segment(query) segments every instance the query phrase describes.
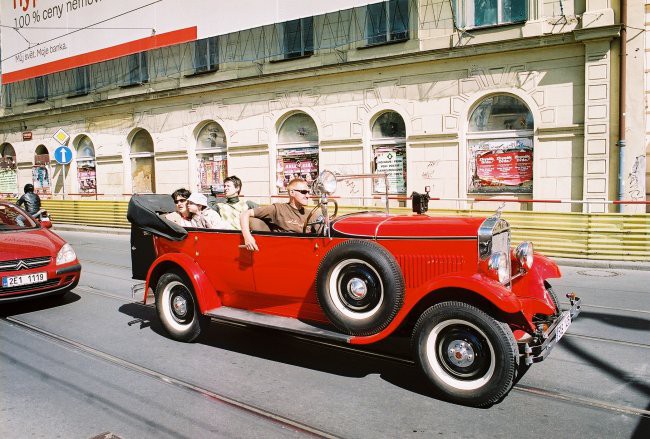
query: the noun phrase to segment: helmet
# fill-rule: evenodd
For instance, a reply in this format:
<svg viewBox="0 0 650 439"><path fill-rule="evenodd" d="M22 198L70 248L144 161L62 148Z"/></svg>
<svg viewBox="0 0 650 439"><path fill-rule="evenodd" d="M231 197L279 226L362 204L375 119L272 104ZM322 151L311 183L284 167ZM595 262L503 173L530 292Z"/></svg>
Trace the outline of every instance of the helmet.
<svg viewBox="0 0 650 439"><path fill-rule="evenodd" d="M29 192L33 192L34 190L34 185L29 183L24 186L24 191L25 193Z"/></svg>

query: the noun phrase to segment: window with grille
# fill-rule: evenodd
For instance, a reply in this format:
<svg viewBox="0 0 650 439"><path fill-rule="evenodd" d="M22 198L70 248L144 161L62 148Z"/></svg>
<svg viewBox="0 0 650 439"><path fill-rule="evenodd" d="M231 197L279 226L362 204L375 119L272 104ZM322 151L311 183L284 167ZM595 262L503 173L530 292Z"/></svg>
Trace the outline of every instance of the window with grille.
<svg viewBox="0 0 650 439"><path fill-rule="evenodd" d="M215 36L198 40L194 44L194 52L193 63L194 73L200 73L214 71L218 70L219 55L218 48L218 37Z"/></svg>
<svg viewBox="0 0 650 439"><path fill-rule="evenodd" d="M367 6L366 28L366 37L369 45L382 44L387 42L408 40L409 36L409 0L390 0L379 3L373 4Z"/></svg>
<svg viewBox="0 0 650 439"><path fill-rule="evenodd" d="M525 22L528 17L528 13L527 6L528 0L454 0L452 4L457 27L463 29L485 27L507 24Z"/></svg>
<svg viewBox="0 0 650 439"><path fill-rule="evenodd" d="M74 95L76 96L80 96L88 94L90 90L90 66L82 66L74 69L74 80L75 78Z"/></svg>
<svg viewBox="0 0 650 439"><path fill-rule="evenodd" d="M127 61L127 80L125 85L136 85L148 82L149 78L148 67L147 52L142 52L130 55L129 54Z"/></svg>
<svg viewBox="0 0 650 439"><path fill-rule="evenodd" d="M33 99L27 104L32 104L44 102L48 99L48 84L47 77L43 76L40 76L33 79Z"/></svg>
<svg viewBox="0 0 650 439"><path fill-rule="evenodd" d="M294 58L304 56L312 55L314 49L313 26L313 16L289 21L283 23L283 53L285 58Z"/></svg>

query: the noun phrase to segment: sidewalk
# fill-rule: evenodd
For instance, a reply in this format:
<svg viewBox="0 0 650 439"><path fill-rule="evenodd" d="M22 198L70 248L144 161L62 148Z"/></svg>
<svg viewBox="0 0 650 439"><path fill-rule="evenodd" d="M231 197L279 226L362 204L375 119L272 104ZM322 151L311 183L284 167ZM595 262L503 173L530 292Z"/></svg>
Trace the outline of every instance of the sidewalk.
<svg viewBox="0 0 650 439"><path fill-rule="evenodd" d="M558 265L563 266L591 268L606 269L620 269L633 270L650 271L650 262L638 261L595 260L571 258L551 257ZM130 235L130 229L126 228L111 228L91 226L83 226L72 224L57 224L52 227L53 232L63 231L93 233L121 235Z"/></svg>

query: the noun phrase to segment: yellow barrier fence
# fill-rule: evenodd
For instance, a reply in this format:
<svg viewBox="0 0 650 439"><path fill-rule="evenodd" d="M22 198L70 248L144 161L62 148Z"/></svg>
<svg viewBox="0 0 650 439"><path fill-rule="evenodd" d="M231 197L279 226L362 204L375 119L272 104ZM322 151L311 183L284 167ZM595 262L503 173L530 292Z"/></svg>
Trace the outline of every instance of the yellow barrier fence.
<svg viewBox="0 0 650 439"><path fill-rule="evenodd" d="M511 224L513 245L525 240L531 240L538 251L550 256L590 259L639 261L650 261L650 214L562 213L519 211L506 211L501 214ZM73 224L114 228L128 228L129 224L126 218L128 201L76 200L43 200L43 207L49 211L55 224ZM431 209L429 215L491 216L495 211L445 210ZM355 207L341 207L340 214L360 210ZM410 213L410 209L394 208L391 213Z"/></svg>

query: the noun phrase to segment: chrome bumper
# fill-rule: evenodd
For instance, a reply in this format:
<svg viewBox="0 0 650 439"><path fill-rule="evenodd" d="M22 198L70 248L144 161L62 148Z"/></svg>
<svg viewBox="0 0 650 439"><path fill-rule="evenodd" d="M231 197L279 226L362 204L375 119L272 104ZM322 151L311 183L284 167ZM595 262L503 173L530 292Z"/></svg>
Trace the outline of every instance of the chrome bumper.
<svg viewBox="0 0 650 439"><path fill-rule="evenodd" d="M564 333L568 327L579 314L581 311L581 299L575 296L575 294L566 294L570 301L570 309L561 313L553 322L544 333L537 335L532 342L528 342L519 344L519 352L527 366L544 360L549 354ZM560 334L557 333L559 328L563 328ZM568 325L566 325L566 319L569 319Z"/></svg>

